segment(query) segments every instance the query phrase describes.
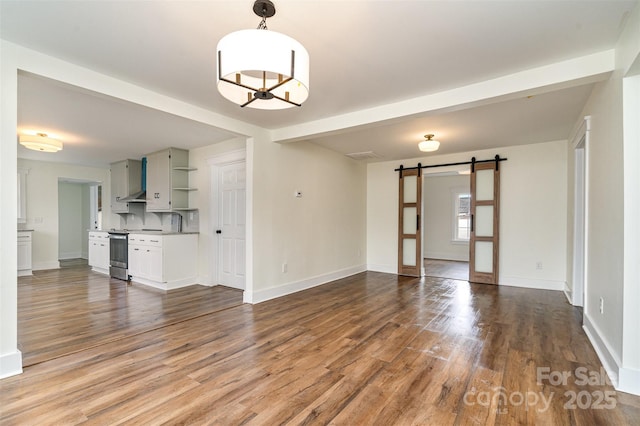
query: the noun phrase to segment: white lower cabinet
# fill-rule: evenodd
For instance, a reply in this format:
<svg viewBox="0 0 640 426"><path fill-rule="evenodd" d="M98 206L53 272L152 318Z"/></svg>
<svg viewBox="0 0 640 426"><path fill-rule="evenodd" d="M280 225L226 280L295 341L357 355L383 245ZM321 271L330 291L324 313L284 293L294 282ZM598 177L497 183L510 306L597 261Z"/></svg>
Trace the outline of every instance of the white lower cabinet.
<svg viewBox="0 0 640 426"><path fill-rule="evenodd" d="M128 241L128 273L133 281L166 290L197 284L197 256L198 234L171 234L165 235L129 234Z"/></svg>
<svg viewBox="0 0 640 426"><path fill-rule="evenodd" d="M110 251L109 240L109 236L108 232L102 231L90 231L89 234L88 259L88 263L92 268L92 270L100 273L109 274Z"/></svg>

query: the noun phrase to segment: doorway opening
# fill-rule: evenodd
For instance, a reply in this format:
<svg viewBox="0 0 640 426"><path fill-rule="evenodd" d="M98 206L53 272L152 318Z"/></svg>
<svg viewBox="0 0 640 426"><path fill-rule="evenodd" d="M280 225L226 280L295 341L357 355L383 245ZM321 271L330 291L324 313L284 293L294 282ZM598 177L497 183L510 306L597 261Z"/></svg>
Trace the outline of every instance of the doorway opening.
<svg viewBox="0 0 640 426"><path fill-rule="evenodd" d="M88 261L88 230L101 229L102 221L102 187L101 182L87 180L64 178L58 178L58 259L62 266L67 265L69 260L73 260L77 262L81 260Z"/></svg>
<svg viewBox="0 0 640 426"><path fill-rule="evenodd" d="M426 276L469 281L469 243L471 222L470 207L470 170L467 166L456 170L444 171L424 174L423 193L422 201L423 205L423 263Z"/></svg>

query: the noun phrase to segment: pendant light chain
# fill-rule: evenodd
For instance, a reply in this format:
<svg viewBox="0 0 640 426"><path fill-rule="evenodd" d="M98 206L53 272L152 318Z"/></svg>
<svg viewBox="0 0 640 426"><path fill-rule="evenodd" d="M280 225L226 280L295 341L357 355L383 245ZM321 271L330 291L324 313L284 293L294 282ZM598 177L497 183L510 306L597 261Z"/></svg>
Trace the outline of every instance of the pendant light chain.
<svg viewBox="0 0 640 426"><path fill-rule="evenodd" d="M266 22L266 11L264 8L263 11L262 19L257 28L257 29L262 30L268 30Z"/></svg>

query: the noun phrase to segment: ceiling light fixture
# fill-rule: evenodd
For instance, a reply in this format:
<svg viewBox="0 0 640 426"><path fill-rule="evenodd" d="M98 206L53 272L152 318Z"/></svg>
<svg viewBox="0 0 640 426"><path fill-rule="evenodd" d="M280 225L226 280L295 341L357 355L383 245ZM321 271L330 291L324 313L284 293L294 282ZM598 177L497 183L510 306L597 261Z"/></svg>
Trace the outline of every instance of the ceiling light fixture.
<svg viewBox="0 0 640 426"><path fill-rule="evenodd" d="M421 151L426 152L432 152L438 150L439 146L440 146L440 142L436 140L431 139L435 136L432 134L428 134L424 136L427 140L420 142L418 146Z"/></svg>
<svg viewBox="0 0 640 426"><path fill-rule="evenodd" d="M38 133L34 135L19 135L19 143L26 148L37 151L44 152L57 152L63 149L63 142L51 138L45 133Z"/></svg>
<svg viewBox="0 0 640 426"><path fill-rule="evenodd" d="M253 7L253 12L262 19L257 29L242 30L231 33L222 38L217 45L217 88L223 97L243 107L272 110L300 106L307 99L309 92L309 54L301 44L288 36L267 29L266 18L274 16L276 11L273 3L268 0L256 0Z"/></svg>

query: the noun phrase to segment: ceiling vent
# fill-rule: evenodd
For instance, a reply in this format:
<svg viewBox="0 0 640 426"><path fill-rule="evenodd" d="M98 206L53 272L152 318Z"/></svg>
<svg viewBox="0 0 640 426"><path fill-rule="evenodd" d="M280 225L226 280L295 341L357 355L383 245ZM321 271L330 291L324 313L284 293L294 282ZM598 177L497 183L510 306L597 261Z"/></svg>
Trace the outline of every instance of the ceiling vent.
<svg viewBox="0 0 640 426"><path fill-rule="evenodd" d="M367 151L365 152L360 152L345 154L346 156L355 160L363 160L376 159L381 158L380 155L379 155L372 151Z"/></svg>

